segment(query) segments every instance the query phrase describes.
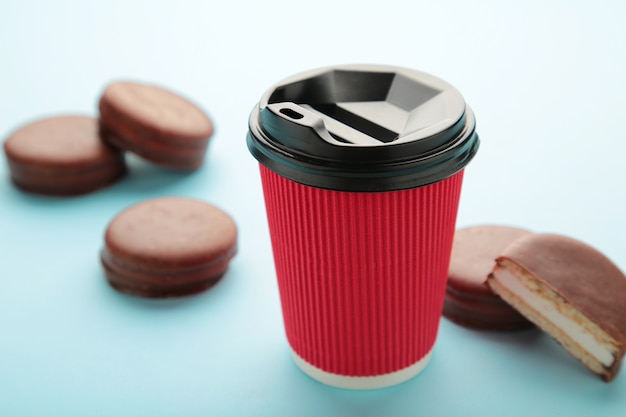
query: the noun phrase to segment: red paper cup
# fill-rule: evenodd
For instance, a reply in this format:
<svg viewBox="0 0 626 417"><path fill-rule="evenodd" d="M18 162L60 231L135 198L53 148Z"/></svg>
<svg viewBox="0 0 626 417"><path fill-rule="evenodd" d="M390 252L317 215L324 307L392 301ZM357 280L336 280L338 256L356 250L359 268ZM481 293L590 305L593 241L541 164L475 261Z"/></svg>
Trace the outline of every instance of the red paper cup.
<svg viewBox="0 0 626 417"><path fill-rule="evenodd" d="M288 79L268 90L251 116L248 146L259 162L286 333L296 364L311 377L333 386L356 389L380 388L403 382L420 372L428 363L436 339L444 296L464 167L475 154L479 141L474 129L474 117L461 96L450 84L420 72L391 67L353 66L317 70Z"/></svg>

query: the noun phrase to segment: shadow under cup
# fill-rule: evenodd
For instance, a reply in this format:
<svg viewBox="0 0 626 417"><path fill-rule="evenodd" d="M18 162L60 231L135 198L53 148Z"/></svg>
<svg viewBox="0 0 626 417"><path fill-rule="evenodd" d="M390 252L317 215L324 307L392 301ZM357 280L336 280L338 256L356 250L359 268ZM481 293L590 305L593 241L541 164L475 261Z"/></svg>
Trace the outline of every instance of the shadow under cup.
<svg viewBox="0 0 626 417"><path fill-rule="evenodd" d="M251 114L248 147L259 163L286 333L296 364L307 374L328 385L356 389L380 388L403 382L420 372L428 362L439 328L464 167L476 153L479 144L474 118L459 92L446 82L418 71L386 66L347 66L313 70L280 82L267 91Z"/></svg>

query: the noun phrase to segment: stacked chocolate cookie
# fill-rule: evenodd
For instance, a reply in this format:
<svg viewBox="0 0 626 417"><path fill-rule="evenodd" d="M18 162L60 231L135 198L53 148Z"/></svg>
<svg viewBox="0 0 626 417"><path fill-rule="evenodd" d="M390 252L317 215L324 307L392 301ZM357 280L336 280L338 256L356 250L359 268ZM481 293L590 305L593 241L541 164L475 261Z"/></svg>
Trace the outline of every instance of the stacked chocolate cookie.
<svg viewBox="0 0 626 417"><path fill-rule="evenodd" d="M13 183L21 189L39 194L54 195L76 195L91 192L111 184L123 177L127 170L123 153L122 151L101 140L97 118L84 116L62 116L39 120L22 127L9 136L4 145Z"/></svg>
<svg viewBox="0 0 626 417"><path fill-rule="evenodd" d="M535 234L513 228L493 226L483 226L458 230L455 238L443 315L451 320L470 327L493 330L518 330L535 325L547 333L590 370L607 382L612 381L619 372L626 349L626 276L603 254L586 244L564 236L549 234Z"/></svg>
<svg viewBox="0 0 626 417"><path fill-rule="evenodd" d="M158 86L141 84L133 82L115 82L107 86L102 95L99 102L100 117L103 139L117 148L132 152L153 163L169 168L181 170L193 170L199 168L203 162L209 139L213 135L214 128L210 119L199 107L179 95Z"/></svg>
<svg viewBox="0 0 626 417"><path fill-rule="evenodd" d="M526 329L534 325L491 290L486 283L487 277L491 272L495 264L495 260L504 249L515 240L531 233L523 229L501 226L481 226L462 229L456 231L454 238L443 310L443 315L449 319L464 326L487 330L502 331Z"/></svg>
<svg viewBox="0 0 626 417"><path fill-rule="evenodd" d="M105 245L101 253L101 261L110 285L122 292L145 297L157 298L181 296L200 292L216 283L226 271L237 250L237 228L231 217L220 209L210 204L193 199L176 197L165 197L145 201L125 209L110 222L105 233Z"/></svg>

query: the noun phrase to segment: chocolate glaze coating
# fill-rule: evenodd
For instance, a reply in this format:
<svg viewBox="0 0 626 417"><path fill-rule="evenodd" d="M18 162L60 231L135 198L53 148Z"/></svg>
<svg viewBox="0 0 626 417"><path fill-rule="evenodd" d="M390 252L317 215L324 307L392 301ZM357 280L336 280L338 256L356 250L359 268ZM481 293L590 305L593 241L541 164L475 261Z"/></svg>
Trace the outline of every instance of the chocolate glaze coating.
<svg viewBox="0 0 626 417"><path fill-rule="evenodd" d="M540 234L521 238L508 247L497 260L497 264L487 281L489 285L551 336L591 371L597 374L606 382L612 381L620 371L626 348L626 276L607 258L597 250L579 241L563 236L548 234ZM578 326L585 337L593 337L597 347L605 349L611 356L613 360L599 359L588 348L581 344L568 327L544 315L544 308L535 309L515 290L502 285L500 275L504 270L521 280L525 290L547 302L552 303L553 310L559 312Z"/></svg>
<svg viewBox="0 0 626 417"><path fill-rule="evenodd" d="M220 209L207 203L187 198L167 197L142 202L125 210L113 219L107 228L105 235L105 246L101 254L101 260L108 279L112 286L122 291L144 296L155 297L177 296L196 292L209 286L223 275L236 252L237 232L236 226L231 217Z"/></svg>
<svg viewBox="0 0 626 417"><path fill-rule="evenodd" d="M529 234L527 230L503 226L476 226L457 230L455 234L449 270L448 281L444 303L443 315L449 319L459 324L470 327L488 330L519 330L528 328L534 325L506 303L488 287L486 283L487 277L495 265L495 260L510 243L519 238Z"/></svg>
<svg viewBox="0 0 626 417"><path fill-rule="evenodd" d="M214 128L210 119L201 109L188 100L168 90L157 86L125 81L119 81L110 84L106 87L99 101L99 108L104 137L111 143L118 147L135 153L150 161L170 168L191 170L199 167L203 161L209 138L213 135Z"/></svg>
<svg viewBox="0 0 626 417"><path fill-rule="evenodd" d="M90 192L110 184L123 176L127 172L123 153L100 140L98 120L92 117L71 115L46 118L28 124L20 128L10 135L4 143L4 148L13 181L18 187L34 192L55 195L72 195Z"/></svg>
<svg viewBox="0 0 626 417"><path fill-rule="evenodd" d="M597 250L586 244L568 237L551 234L539 234L528 236L516 241L504 250L498 260L509 259L531 273L563 298L572 304L614 338L622 341L626 346L626 277L615 264Z"/></svg>

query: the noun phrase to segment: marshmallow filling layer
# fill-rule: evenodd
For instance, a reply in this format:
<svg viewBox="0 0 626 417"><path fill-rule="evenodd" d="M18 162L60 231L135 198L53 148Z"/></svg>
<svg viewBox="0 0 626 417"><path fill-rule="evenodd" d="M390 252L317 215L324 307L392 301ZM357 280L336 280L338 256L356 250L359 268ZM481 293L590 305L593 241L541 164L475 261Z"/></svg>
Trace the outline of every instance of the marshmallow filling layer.
<svg viewBox="0 0 626 417"><path fill-rule="evenodd" d="M583 325L569 316L564 314L559 310L566 310L560 307L567 302L560 299L559 295L554 294L552 298L548 298L536 291L534 291L525 285L521 280L508 270L503 268L497 268L494 271L494 276L498 284L506 290L519 298L529 309L533 310L538 314L558 328L576 344L605 367L610 367L615 359L611 351L606 345L602 343Z"/></svg>

